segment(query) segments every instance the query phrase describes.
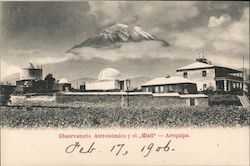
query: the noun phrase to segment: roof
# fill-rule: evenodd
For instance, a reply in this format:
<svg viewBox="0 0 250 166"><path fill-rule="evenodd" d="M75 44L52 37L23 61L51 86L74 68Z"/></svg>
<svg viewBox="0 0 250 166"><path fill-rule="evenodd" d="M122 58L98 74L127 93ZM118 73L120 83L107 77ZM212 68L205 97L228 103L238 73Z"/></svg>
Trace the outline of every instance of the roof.
<svg viewBox="0 0 250 166"><path fill-rule="evenodd" d="M58 94L67 95L152 95L152 92L128 92L130 93L126 92L61 92Z"/></svg>
<svg viewBox="0 0 250 166"><path fill-rule="evenodd" d="M168 93L154 93L151 95L158 97L180 97L180 94L177 92L170 93L172 92Z"/></svg>
<svg viewBox="0 0 250 166"><path fill-rule="evenodd" d="M208 96L204 94L183 94L179 96L182 98L208 98Z"/></svg>
<svg viewBox="0 0 250 166"><path fill-rule="evenodd" d="M226 67L214 65L200 62L195 62L191 64L177 69L177 73L179 71L187 70L200 69L215 68L222 68L226 70L228 70L233 73L238 73L243 72L235 69L233 69Z"/></svg>
<svg viewBox="0 0 250 166"><path fill-rule="evenodd" d="M58 83L59 84L69 84L69 83L65 78L61 78Z"/></svg>
<svg viewBox="0 0 250 166"><path fill-rule="evenodd" d="M101 71L98 77L98 80L112 80L119 79L121 75L120 71L116 70L118 69L110 68L105 68L102 70Z"/></svg>
<svg viewBox="0 0 250 166"><path fill-rule="evenodd" d="M215 66L215 68L225 70L231 73L244 73L242 71L230 68L226 67L219 66Z"/></svg>
<svg viewBox="0 0 250 166"><path fill-rule="evenodd" d="M188 83L192 83L195 84L195 82L190 80L191 79L184 78L180 76L172 76L167 78L165 77L160 77L150 80L150 81L143 84L141 85L144 86L159 85L174 84Z"/></svg>
<svg viewBox="0 0 250 166"><path fill-rule="evenodd" d="M177 69L177 71L186 70L194 69L207 68L212 68L216 66L210 64L199 62L195 62L191 64Z"/></svg>
<svg viewBox="0 0 250 166"><path fill-rule="evenodd" d="M173 97L188 98L207 98L208 96L204 94L186 94L172 93L155 93L151 95L154 95L152 96L161 97Z"/></svg>

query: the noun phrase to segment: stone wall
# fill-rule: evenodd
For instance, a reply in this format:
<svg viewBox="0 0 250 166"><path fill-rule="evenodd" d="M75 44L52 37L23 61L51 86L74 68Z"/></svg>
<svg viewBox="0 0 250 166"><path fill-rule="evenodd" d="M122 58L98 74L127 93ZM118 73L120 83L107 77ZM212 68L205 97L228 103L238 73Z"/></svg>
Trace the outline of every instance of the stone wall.
<svg viewBox="0 0 250 166"><path fill-rule="evenodd" d="M60 103L64 103L68 105L73 104L77 104L78 106L80 102L83 106L121 106L122 96L118 95L71 95L57 94L56 97L56 102Z"/></svg>
<svg viewBox="0 0 250 166"><path fill-rule="evenodd" d="M5 105L9 102L10 95L8 94L0 94L0 106Z"/></svg>
<svg viewBox="0 0 250 166"><path fill-rule="evenodd" d="M140 95L88 95L81 95L57 94L56 98L56 102L60 103L64 103L68 105L75 105L73 104L79 105L79 104L83 106L98 106L117 107L167 107L172 106L176 107L183 106L190 106L190 99L188 98L173 97L165 96ZM195 98L195 106L207 106L208 104L208 99L206 98Z"/></svg>
<svg viewBox="0 0 250 166"><path fill-rule="evenodd" d="M208 102L208 98L198 98L194 99L196 100L196 105L199 106L208 106L209 105Z"/></svg>

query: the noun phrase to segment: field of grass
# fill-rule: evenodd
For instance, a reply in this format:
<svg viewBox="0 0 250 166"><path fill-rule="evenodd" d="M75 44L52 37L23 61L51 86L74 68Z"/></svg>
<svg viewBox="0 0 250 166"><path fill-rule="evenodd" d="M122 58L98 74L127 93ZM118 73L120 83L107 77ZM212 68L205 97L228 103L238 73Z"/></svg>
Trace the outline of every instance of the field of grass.
<svg viewBox="0 0 250 166"><path fill-rule="evenodd" d="M197 107L181 107L176 108L172 107L166 108L123 108L115 107L111 108L103 107L45 107L20 107L16 106L8 107L0 107L1 126L4 127L24 128L47 127L57 128L74 127L85 128L126 127L130 128L141 127L219 127L250 126L250 112L240 107L234 106L224 106Z"/></svg>

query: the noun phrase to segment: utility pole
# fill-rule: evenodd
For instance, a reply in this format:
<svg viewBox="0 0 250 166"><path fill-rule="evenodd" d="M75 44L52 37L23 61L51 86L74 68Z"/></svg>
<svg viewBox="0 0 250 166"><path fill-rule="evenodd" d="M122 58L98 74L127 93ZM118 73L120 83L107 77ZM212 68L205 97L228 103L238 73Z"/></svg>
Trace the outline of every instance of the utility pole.
<svg viewBox="0 0 250 166"><path fill-rule="evenodd" d="M2 83L2 49L0 47L0 86Z"/></svg>
<svg viewBox="0 0 250 166"><path fill-rule="evenodd" d="M242 91L243 95L244 93L244 86L245 82L244 77L245 73L244 75L245 71L244 66L244 54L243 57L243 69L242 76L243 80Z"/></svg>

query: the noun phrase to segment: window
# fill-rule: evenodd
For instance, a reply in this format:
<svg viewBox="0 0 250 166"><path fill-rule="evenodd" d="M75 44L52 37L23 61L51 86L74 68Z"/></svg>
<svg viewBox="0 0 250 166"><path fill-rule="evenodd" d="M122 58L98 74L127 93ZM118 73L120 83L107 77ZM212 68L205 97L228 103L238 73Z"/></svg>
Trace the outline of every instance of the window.
<svg viewBox="0 0 250 166"><path fill-rule="evenodd" d="M202 76L205 77L207 76L207 72L206 71L202 71Z"/></svg>
<svg viewBox="0 0 250 166"><path fill-rule="evenodd" d="M163 92L163 86L160 86L160 92Z"/></svg>
<svg viewBox="0 0 250 166"><path fill-rule="evenodd" d="M146 92L149 92L149 88L147 87L145 88Z"/></svg>
<svg viewBox="0 0 250 166"><path fill-rule="evenodd" d="M207 89L207 84L203 84L203 90Z"/></svg>
<svg viewBox="0 0 250 166"><path fill-rule="evenodd" d="M165 92L168 93L169 91L169 86L165 86Z"/></svg>
<svg viewBox="0 0 250 166"><path fill-rule="evenodd" d="M173 85L169 85L168 91L171 92L175 91L174 90L174 89Z"/></svg>
<svg viewBox="0 0 250 166"><path fill-rule="evenodd" d="M187 72L184 72L183 75L184 78L187 78L188 77Z"/></svg>
<svg viewBox="0 0 250 166"><path fill-rule="evenodd" d="M65 87L65 91L69 91L69 87Z"/></svg>
<svg viewBox="0 0 250 166"><path fill-rule="evenodd" d="M233 83L233 88L236 88L237 85L238 84L233 82L232 85Z"/></svg>
<svg viewBox="0 0 250 166"><path fill-rule="evenodd" d="M25 81L24 84L25 87L29 87L29 82L27 81Z"/></svg>
<svg viewBox="0 0 250 166"><path fill-rule="evenodd" d="M159 92L159 87L157 85L155 88L155 92Z"/></svg>

